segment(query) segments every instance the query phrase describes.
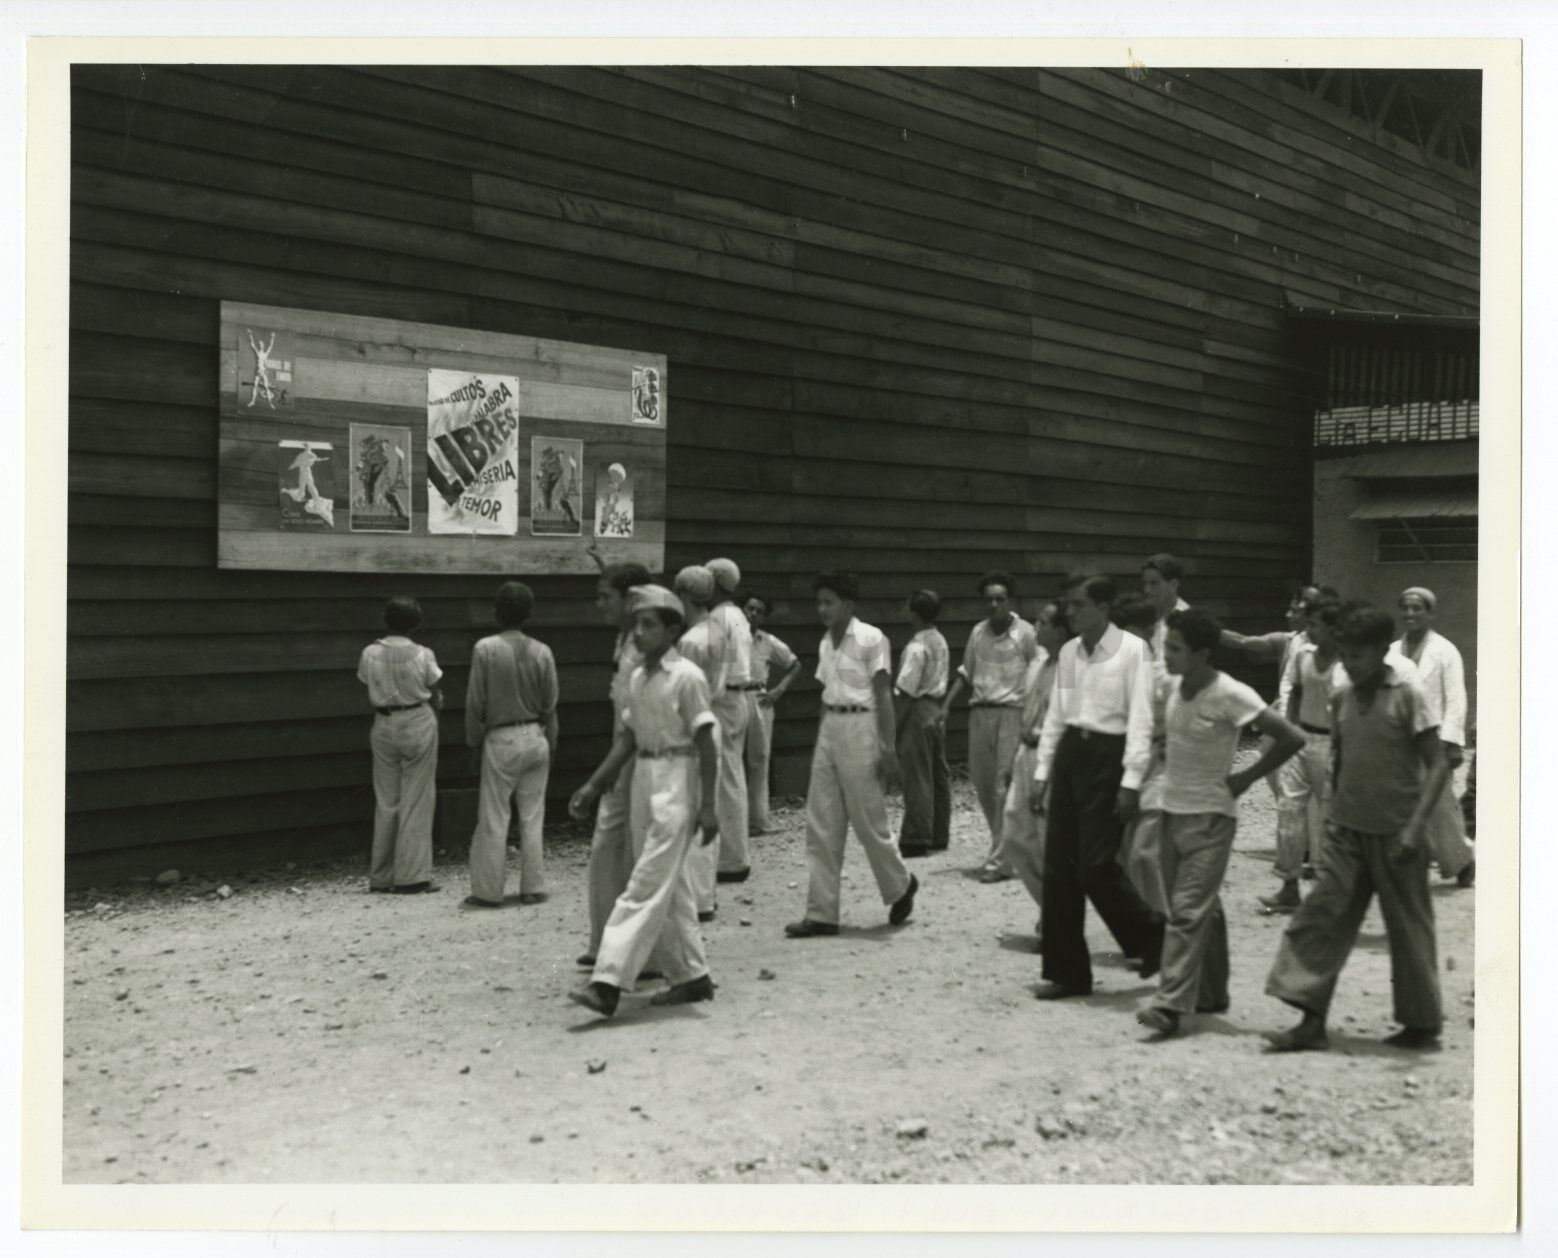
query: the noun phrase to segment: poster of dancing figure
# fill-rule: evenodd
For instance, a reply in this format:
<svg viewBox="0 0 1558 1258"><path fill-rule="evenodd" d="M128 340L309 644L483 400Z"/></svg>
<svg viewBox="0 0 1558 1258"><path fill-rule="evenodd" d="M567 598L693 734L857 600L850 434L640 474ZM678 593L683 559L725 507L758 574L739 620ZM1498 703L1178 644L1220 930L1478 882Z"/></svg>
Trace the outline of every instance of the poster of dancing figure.
<svg viewBox="0 0 1558 1258"><path fill-rule="evenodd" d="M408 533L412 531L411 462L411 432L410 428L352 423L350 430L351 454L350 481L350 531L355 532Z"/></svg>
<svg viewBox="0 0 1558 1258"><path fill-rule="evenodd" d="M531 532L537 536L582 536L582 472L584 461L583 442L578 439L532 436Z"/></svg>
<svg viewBox="0 0 1558 1258"><path fill-rule="evenodd" d="M326 442L285 440L278 443L279 525L283 530L302 529L334 529L334 487L333 444Z"/></svg>

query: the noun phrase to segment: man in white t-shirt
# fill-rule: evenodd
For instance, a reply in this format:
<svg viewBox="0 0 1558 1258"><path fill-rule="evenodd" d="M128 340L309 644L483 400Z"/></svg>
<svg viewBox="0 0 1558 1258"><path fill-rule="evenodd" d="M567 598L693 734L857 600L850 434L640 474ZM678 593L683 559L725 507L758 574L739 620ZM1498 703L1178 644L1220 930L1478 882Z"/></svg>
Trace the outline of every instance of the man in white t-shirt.
<svg viewBox="0 0 1558 1258"><path fill-rule="evenodd" d="M1288 721L1269 709L1256 691L1217 670L1209 662L1222 630L1217 620L1194 608L1169 614L1163 659L1168 674L1179 681L1167 694L1163 780L1160 806L1163 816L1160 857L1169 910L1162 952L1159 990L1150 1004L1137 1013L1137 1021L1164 1037L1177 1033L1182 1015L1199 1011L1220 1012L1227 1008L1228 955L1226 926L1219 895L1236 831L1237 797L1257 780L1304 748L1304 735ZM1248 726L1274 740L1257 762L1231 773L1241 731ZM1203 976L1220 977L1216 992L1205 989Z"/></svg>

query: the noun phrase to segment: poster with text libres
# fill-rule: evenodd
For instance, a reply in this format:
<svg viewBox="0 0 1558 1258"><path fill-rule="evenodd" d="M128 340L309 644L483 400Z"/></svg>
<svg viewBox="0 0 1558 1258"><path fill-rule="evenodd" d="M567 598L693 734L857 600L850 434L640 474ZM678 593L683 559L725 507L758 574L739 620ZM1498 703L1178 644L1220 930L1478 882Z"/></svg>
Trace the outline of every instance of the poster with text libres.
<svg viewBox="0 0 1558 1258"><path fill-rule="evenodd" d="M516 535L518 524L518 383L517 378L435 368L428 371L428 529L431 534Z"/></svg>

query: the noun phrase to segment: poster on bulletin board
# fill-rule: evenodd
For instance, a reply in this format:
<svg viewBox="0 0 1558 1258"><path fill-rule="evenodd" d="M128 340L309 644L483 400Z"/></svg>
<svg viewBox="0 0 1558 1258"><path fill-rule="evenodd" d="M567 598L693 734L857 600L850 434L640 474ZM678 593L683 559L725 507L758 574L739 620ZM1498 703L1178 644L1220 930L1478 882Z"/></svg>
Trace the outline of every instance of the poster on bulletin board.
<svg viewBox="0 0 1558 1258"><path fill-rule="evenodd" d="M247 569L494 574L594 573L601 562L633 561L664 571L667 362L661 355L496 332L224 301L220 327L218 567Z"/></svg>

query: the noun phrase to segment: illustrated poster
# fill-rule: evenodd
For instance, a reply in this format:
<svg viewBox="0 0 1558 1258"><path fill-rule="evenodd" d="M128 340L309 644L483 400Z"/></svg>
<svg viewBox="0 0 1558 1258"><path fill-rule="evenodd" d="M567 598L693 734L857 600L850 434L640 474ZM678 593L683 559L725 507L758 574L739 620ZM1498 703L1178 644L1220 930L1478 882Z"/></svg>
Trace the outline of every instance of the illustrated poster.
<svg viewBox="0 0 1558 1258"><path fill-rule="evenodd" d="M595 485L595 512L594 535L599 538L631 538L634 534L634 509L633 480L622 463L612 463L608 468L597 469Z"/></svg>
<svg viewBox="0 0 1558 1258"><path fill-rule="evenodd" d="M334 498L335 478L332 443L287 440L278 442L279 524L283 530L334 529Z"/></svg>
<svg viewBox="0 0 1558 1258"><path fill-rule="evenodd" d="M428 370L428 531L432 534L472 534L513 536L517 534L518 379L436 368Z"/></svg>
<svg viewBox="0 0 1558 1258"><path fill-rule="evenodd" d="M658 426L662 423L663 403L659 370L653 367L634 367L632 371L631 418L633 423Z"/></svg>
<svg viewBox="0 0 1558 1258"><path fill-rule="evenodd" d="M583 442L578 439L533 436L531 440L531 533L537 536L582 536L582 498Z"/></svg>
<svg viewBox="0 0 1558 1258"><path fill-rule="evenodd" d="M411 428L353 423L350 427L350 531L357 532L407 533L412 532L411 453Z"/></svg>
<svg viewBox="0 0 1558 1258"><path fill-rule="evenodd" d="M238 339L239 370L238 375L238 402L243 409L261 411L290 411L294 409L294 370L292 335L271 329L245 327Z"/></svg>

